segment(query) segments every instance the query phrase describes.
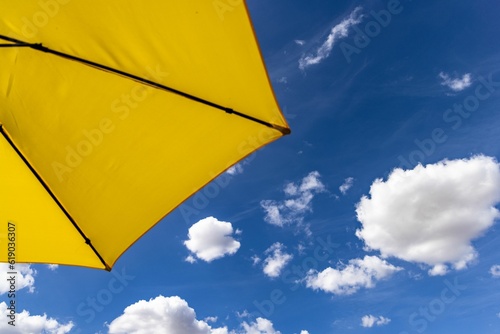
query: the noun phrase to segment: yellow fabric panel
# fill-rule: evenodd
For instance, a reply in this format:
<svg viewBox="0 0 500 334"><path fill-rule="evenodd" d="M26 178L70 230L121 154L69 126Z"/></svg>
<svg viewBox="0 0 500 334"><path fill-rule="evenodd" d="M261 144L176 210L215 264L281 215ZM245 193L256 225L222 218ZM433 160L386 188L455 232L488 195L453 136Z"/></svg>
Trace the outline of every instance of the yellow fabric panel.
<svg viewBox="0 0 500 334"><path fill-rule="evenodd" d="M45 46L143 77L150 76L146 66L155 67L159 65L170 75L162 83L259 118L267 119L271 117L276 124L286 127L286 123L276 104L254 36L244 1L232 0L192 0L188 1L128 0L103 1L93 0L47 0L44 7L38 1L20 0L15 2L1 0L0 5L0 33L33 43L41 43Z"/></svg>
<svg viewBox="0 0 500 334"><path fill-rule="evenodd" d="M15 223L15 258L15 262L74 264L77 258L79 265L97 268L103 268L102 264L89 247L85 244L84 240L28 168L2 135L0 135L0 183L2 187L0 194L0 220L1 224L0 241L2 248L0 252L0 262L7 262L8 228L8 222Z"/></svg>
<svg viewBox="0 0 500 334"><path fill-rule="evenodd" d="M281 132L168 92L70 60L28 48L0 49L0 120L16 145L28 159L110 267L127 248L169 212L223 171L255 150L282 136ZM244 4L234 5L221 16L213 1L111 1L101 2L86 0L54 1L52 12L35 1L0 2L0 34L31 42L128 72L203 98L283 127L288 127L273 96ZM67 262L52 260L46 262L91 266L82 254ZM40 250L34 246L25 252L28 259ZM56 235L62 239L67 237L62 230ZM46 25L41 24L44 12L47 16ZM52 252L57 248L49 245Z"/></svg>

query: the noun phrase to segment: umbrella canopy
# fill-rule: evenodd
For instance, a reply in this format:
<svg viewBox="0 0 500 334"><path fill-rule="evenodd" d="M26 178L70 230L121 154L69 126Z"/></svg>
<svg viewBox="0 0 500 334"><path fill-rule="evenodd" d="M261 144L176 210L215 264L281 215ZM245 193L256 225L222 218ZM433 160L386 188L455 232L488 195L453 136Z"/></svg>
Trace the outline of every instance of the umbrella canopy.
<svg viewBox="0 0 500 334"><path fill-rule="evenodd" d="M0 172L0 218L4 231L0 231L4 245L8 221L16 226L16 262L76 265L110 270L121 254L168 213L230 166L261 147L290 132L274 96L244 1L217 1L197 0L183 1L81 0L9 1L1 0L0 5ZM0 262L8 261L7 251L0 253Z"/></svg>

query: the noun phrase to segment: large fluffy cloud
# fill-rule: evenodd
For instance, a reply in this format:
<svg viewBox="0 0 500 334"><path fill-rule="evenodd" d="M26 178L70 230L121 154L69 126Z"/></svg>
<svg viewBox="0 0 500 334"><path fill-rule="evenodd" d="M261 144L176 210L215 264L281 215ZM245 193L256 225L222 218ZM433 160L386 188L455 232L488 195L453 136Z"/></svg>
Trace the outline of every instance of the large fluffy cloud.
<svg viewBox="0 0 500 334"><path fill-rule="evenodd" d="M311 270L306 277L306 283L307 287L317 290L321 290L338 295L347 295L355 293L361 288L373 288L377 281L388 277L402 269L394 266L383 260L375 256L366 256L362 259L356 259L350 260L348 265L343 266L339 269L335 269L330 267L320 272Z"/></svg>
<svg viewBox="0 0 500 334"><path fill-rule="evenodd" d="M356 235L363 240L368 248L380 251L384 257L392 256L408 261L428 264L433 267L429 272L432 276L446 274L448 268L447 264L451 264L457 269L464 269L476 256L476 251L470 242L480 236L494 224L495 219L499 217L499 211L494 207L500 200L500 166L492 157L478 156L468 159L445 161L425 166L419 165L412 170L395 169L386 180L378 179L372 185L370 191L371 198L363 197L357 206L356 213L363 227L357 230Z"/></svg>
<svg viewBox="0 0 500 334"><path fill-rule="evenodd" d="M240 243L233 238L233 228L231 223L220 221L213 217L208 217L201 220L190 227L188 234L189 239L184 242L185 246L198 258L208 262L212 261L219 258L236 253L240 247ZM192 256L188 257L188 262L193 262L194 258Z"/></svg>
<svg viewBox="0 0 500 334"><path fill-rule="evenodd" d="M289 224L300 224L302 223L306 213L312 211L312 201L315 195L325 191L325 187L321 181L319 172L314 171L310 173L299 182L286 184L283 190L286 196L286 199L281 201L267 200L261 201L261 207L266 211L265 221L273 225L282 226Z"/></svg>
<svg viewBox="0 0 500 334"><path fill-rule="evenodd" d="M177 296L169 297L159 296L148 301L142 300L127 307L122 315L112 321L109 325L109 334L151 334L164 333L187 334L228 334L227 328L222 328L212 329L205 321L197 320L195 311L190 307L186 301Z"/></svg>
<svg viewBox="0 0 500 334"><path fill-rule="evenodd" d="M17 273L16 278L16 289L18 290L26 288L30 291L28 292L33 292L35 287L34 287L36 271L32 269L30 265L26 264L16 264L15 267ZM9 264L3 262L0 266L0 274L2 278L0 281L0 295L5 293L9 291L10 287L10 283L6 280L7 272L11 271L9 268Z"/></svg>
<svg viewBox="0 0 500 334"><path fill-rule="evenodd" d="M55 319L47 317L45 314L43 316L37 315L31 315L28 311L24 310L20 313L16 314L15 326L9 325L7 322L11 320L7 317L10 315L10 310L7 309L7 304L4 302L0 302L0 314L2 319L0 322L0 333L5 334L24 334L28 333L39 334L43 333L48 334L65 334L70 332L73 327L73 323L71 322L64 324L60 323Z"/></svg>
<svg viewBox="0 0 500 334"><path fill-rule="evenodd" d="M283 244L276 242L269 248L264 252L268 255L264 261L264 265L263 270L266 275L272 278L275 278L279 276L283 268L290 262L293 257L292 255L285 252Z"/></svg>
<svg viewBox="0 0 500 334"><path fill-rule="evenodd" d="M178 296L166 297L161 295L148 301L142 300L125 308L124 313L112 321L108 326L108 334L157 334L161 333L172 334L281 334L281 332L275 329L273 324L270 320L259 317L254 321L249 323L245 321L240 324L238 329L229 331L227 327L212 328L207 321L216 322L218 317L208 317L205 321L196 319L196 314L194 309L190 307L186 301ZM246 312L241 316L249 316ZM307 330L300 333L307 334ZM60 332L63 334L67 332Z"/></svg>

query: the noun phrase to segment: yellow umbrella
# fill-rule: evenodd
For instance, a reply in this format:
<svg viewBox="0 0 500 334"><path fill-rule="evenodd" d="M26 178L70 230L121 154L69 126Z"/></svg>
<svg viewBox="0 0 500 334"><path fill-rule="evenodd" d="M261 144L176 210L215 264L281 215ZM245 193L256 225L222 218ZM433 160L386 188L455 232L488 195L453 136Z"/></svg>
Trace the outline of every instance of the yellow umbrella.
<svg viewBox="0 0 500 334"><path fill-rule="evenodd" d="M232 0L145 1L119 0L60 0L32 1L0 1L0 229L0 262L9 261L6 249L8 224L15 227L15 262L52 263L110 269L123 252L172 210L230 166L261 147L290 132L274 96L254 33L245 2Z"/></svg>

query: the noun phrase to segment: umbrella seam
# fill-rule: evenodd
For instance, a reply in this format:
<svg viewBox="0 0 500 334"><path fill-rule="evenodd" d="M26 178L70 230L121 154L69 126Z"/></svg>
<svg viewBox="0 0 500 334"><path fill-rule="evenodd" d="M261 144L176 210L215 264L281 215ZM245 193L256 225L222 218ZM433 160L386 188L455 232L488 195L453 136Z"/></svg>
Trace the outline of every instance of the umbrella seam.
<svg viewBox="0 0 500 334"><path fill-rule="evenodd" d="M86 244L90 247L99 259L104 266L107 271L111 271L111 268L105 261L100 254L96 249L89 238L85 234L81 229L76 222L51 190L50 188L36 171L26 158L16 146L6 132L4 128L3 124L0 124L0 132L9 144L29 169L52 199L58 206L68 219L73 225L84 239Z"/></svg>
<svg viewBox="0 0 500 334"><path fill-rule="evenodd" d="M225 112L229 114L233 114L246 119L276 130L282 133L282 135L287 135L291 133L289 128L267 122L260 119L232 109L193 95L158 83L108 66L75 56L48 48L39 43L28 43L2 35L0 35L0 39L1 39L15 43L14 46L25 47L29 47L35 50L55 55L67 59L79 62L84 64L104 71L123 76L129 79L137 81L151 86L155 88L160 89L179 95L183 97L206 105ZM0 44L0 47L2 47L9 44Z"/></svg>

